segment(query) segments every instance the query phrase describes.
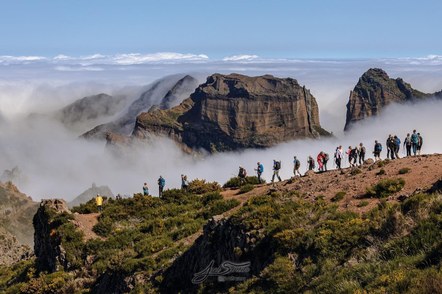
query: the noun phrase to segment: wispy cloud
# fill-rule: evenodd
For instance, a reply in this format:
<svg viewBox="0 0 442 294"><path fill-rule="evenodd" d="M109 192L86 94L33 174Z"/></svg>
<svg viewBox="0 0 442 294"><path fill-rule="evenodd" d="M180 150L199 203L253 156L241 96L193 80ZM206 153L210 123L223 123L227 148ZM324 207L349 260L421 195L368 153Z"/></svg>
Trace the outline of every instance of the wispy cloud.
<svg viewBox="0 0 442 294"><path fill-rule="evenodd" d="M246 54L242 55L238 55L228 56L223 58L223 61L252 61L257 59L260 57L257 55L251 55Z"/></svg>
<svg viewBox="0 0 442 294"><path fill-rule="evenodd" d="M30 62L43 61L47 60L47 58L42 56L15 56L3 55L5 56L0 56L0 64L15 64L22 63L26 64Z"/></svg>
<svg viewBox="0 0 442 294"><path fill-rule="evenodd" d="M56 66L54 69L58 71L74 72L79 71L103 71L104 69L100 67L90 66Z"/></svg>

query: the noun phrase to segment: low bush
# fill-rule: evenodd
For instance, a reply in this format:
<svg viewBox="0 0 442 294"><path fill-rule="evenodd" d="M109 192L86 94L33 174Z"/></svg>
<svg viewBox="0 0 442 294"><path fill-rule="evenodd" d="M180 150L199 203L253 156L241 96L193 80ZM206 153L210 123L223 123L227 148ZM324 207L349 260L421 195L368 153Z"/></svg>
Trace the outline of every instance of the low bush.
<svg viewBox="0 0 442 294"><path fill-rule="evenodd" d="M358 168L353 168L350 173L350 174L354 176L355 175L361 174L362 172L362 170Z"/></svg>
<svg viewBox="0 0 442 294"><path fill-rule="evenodd" d="M253 190L254 189L254 185L250 184L245 184L247 185L242 186L239 191L238 194L243 194Z"/></svg>
<svg viewBox="0 0 442 294"><path fill-rule="evenodd" d="M407 167L403 168L401 168L398 173L398 174L402 175L403 174L407 174L411 169Z"/></svg>
<svg viewBox="0 0 442 294"><path fill-rule="evenodd" d="M240 187L240 181L239 177L231 177L223 186L223 188L235 188ZM246 184L248 184L255 185L260 184L258 180L257 176L250 176L245 178L246 182L245 180ZM263 183L267 182L263 179L261 179L262 183Z"/></svg>
<svg viewBox="0 0 442 294"><path fill-rule="evenodd" d="M384 198L389 196L395 193L400 191L404 186L405 184L405 180L401 178L397 178L399 179L384 179L380 181L375 185L371 187L367 188L366 195L367 197Z"/></svg>
<svg viewBox="0 0 442 294"><path fill-rule="evenodd" d="M347 192L341 191L339 192L337 192L334 197L331 198L332 203L333 202L336 202L341 200L345 197L346 193Z"/></svg>
<svg viewBox="0 0 442 294"><path fill-rule="evenodd" d="M385 175L386 173L387 172L383 169L380 170L380 171L375 174L379 176L380 175Z"/></svg>
<svg viewBox="0 0 442 294"><path fill-rule="evenodd" d="M198 179L194 179L189 183L188 190L189 193L197 194L199 195L204 194L209 192L213 192L220 191L221 187L219 183L215 182L206 182L206 180L202 179L203 180Z"/></svg>

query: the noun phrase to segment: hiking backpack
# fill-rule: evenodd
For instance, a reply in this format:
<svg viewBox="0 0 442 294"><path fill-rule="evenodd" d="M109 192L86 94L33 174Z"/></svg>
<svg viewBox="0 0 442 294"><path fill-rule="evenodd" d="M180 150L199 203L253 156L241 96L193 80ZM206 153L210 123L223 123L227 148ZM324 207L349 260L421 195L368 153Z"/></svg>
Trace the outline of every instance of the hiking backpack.
<svg viewBox="0 0 442 294"><path fill-rule="evenodd" d="M279 170L281 167L281 162L280 161L276 161L275 164L275 170Z"/></svg>

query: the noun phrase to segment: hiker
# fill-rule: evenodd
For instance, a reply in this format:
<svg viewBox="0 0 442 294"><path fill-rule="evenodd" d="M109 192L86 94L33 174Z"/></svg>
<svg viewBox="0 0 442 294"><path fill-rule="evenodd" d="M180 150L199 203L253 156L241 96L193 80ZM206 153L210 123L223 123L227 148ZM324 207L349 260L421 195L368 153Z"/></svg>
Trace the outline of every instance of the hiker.
<svg viewBox="0 0 442 294"><path fill-rule="evenodd" d="M390 156L390 151L389 147L391 138L392 140L392 135L390 134L387 139L386 142L387 154L387 158L386 156L387 160Z"/></svg>
<svg viewBox="0 0 442 294"><path fill-rule="evenodd" d="M351 161L352 157L351 156L352 148L353 147L349 146L346 152L348 160L349 165L351 166Z"/></svg>
<svg viewBox="0 0 442 294"><path fill-rule="evenodd" d="M122 196L119 194L116 195L116 200L119 201L122 199Z"/></svg>
<svg viewBox="0 0 442 294"><path fill-rule="evenodd" d="M360 142L358 150L359 162L360 167L363 163L364 165L366 150L365 145L364 147L362 142L361 144Z"/></svg>
<svg viewBox="0 0 442 294"><path fill-rule="evenodd" d="M279 171L281 168L281 161L279 161L273 160L273 169L272 184L274 181L275 176L279 179L280 183L282 181L280 176L279 175Z"/></svg>
<svg viewBox="0 0 442 294"><path fill-rule="evenodd" d="M144 183L142 190L143 188L143 194L144 196L148 196L149 194L149 189L147 183Z"/></svg>
<svg viewBox="0 0 442 294"><path fill-rule="evenodd" d="M301 177L302 176L299 170L301 162L300 164L300 161L296 158L298 157L294 156L294 162L293 160L294 166L294 170L293 170L295 178L297 174Z"/></svg>
<svg viewBox="0 0 442 294"><path fill-rule="evenodd" d="M322 172L323 170L323 153L322 151L317 155L318 171Z"/></svg>
<svg viewBox="0 0 442 294"><path fill-rule="evenodd" d="M411 156L411 150L412 144L411 137L409 133L407 133L407 135L405 139L404 140L404 146L406 149L406 157Z"/></svg>
<svg viewBox="0 0 442 294"><path fill-rule="evenodd" d="M241 166L239 166L239 170L238 174L239 180L239 184L242 185L246 183L246 178L247 174L246 169Z"/></svg>
<svg viewBox="0 0 442 294"><path fill-rule="evenodd" d="M357 159L358 155L358 149L356 145L355 147L351 149L350 154L350 166L352 167L356 166Z"/></svg>
<svg viewBox="0 0 442 294"><path fill-rule="evenodd" d="M99 212L101 213L102 212L103 198L101 195L97 194L96 197L96 199L95 199L98 211Z"/></svg>
<svg viewBox="0 0 442 294"><path fill-rule="evenodd" d="M390 135L387 141L388 154L389 154L391 159L394 160L395 158L396 143L394 137ZM387 157L388 159L388 156Z"/></svg>
<svg viewBox="0 0 442 294"><path fill-rule="evenodd" d="M309 171L310 170L314 170L315 166L315 162L311 156L309 156L307 162Z"/></svg>
<svg viewBox="0 0 442 294"><path fill-rule="evenodd" d="M423 139L421 135L419 134L421 133L418 133L418 137L417 150L418 155L421 155L421 150L423 142Z"/></svg>
<svg viewBox="0 0 442 294"><path fill-rule="evenodd" d="M412 148L414 156L416 156L418 143L419 139L418 134L417 135L416 130L413 130L413 134L411 136Z"/></svg>
<svg viewBox="0 0 442 294"><path fill-rule="evenodd" d="M380 160L381 160L380 154L382 150L382 146L381 143L379 143L376 139L375 141L374 150L373 152L375 160L375 161Z"/></svg>
<svg viewBox="0 0 442 294"><path fill-rule="evenodd" d="M261 176L264 170L264 169L263 165L259 162L257 162L257 168L255 170L257 173L258 181L260 185L262 183Z"/></svg>
<svg viewBox="0 0 442 294"><path fill-rule="evenodd" d="M398 159L400 158L399 155L400 146L401 142L399 138L395 135L394 136L394 141L395 145L394 152L396 158Z"/></svg>
<svg viewBox="0 0 442 294"><path fill-rule="evenodd" d="M165 185L165 180L160 174L159 180L158 178L159 193L159 197L162 197L163 190Z"/></svg>
<svg viewBox="0 0 442 294"><path fill-rule="evenodd" d="M181 177L181 189L187 192L188 187L189 183L188 184L187 176L182 174Z"/></svg>
<svg viewBox="0 0 442 294"><path fill-rule="evenodd" d="M336 165L338 169L341 169L341 165L342 159L344 155L342 148L342 146L338 146L340 147L337 147L334 155Z"/></svg>
<svg viewBox="0 0 442 294"><path fill-rule="evenodd" d="M322 152L323 156L323 168L326 172L327 170L327 163L329 159L329 154L327 153Z"/></svg>

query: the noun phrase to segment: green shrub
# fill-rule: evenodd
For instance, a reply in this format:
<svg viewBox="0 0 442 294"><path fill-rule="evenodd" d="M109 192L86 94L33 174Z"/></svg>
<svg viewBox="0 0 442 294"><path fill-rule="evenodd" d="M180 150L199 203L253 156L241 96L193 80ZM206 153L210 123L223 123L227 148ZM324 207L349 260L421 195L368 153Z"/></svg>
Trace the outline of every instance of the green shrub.
<svg viewBox="0 0 442 294"><path fill-rule="evenodd" d="M193 179L189 184L188 189L189 193L197 194L199 195L210 192L214 192L219 191L221 190L221 186L216 182L206 182L206 180L202 179L203 180L197 179Z"/></svg>
<svg viewBox="0 0 442 294"><path fill-rule="evenodd" d="M242 185L238 193L239 194L243 194L253 190L254 189L254 185L250 184L247 184L243 186Z"/></svg>
<svg viewBox="0 0 442 294"><path fill-rule="evenodd" d="M369 202L364 200L364 201L359 202L357 205L357 207L364 207L368 205L369 203Z"/></svg>
<svg viewBox="0 0 442 294"><path fill-rule="evenodd" d="M341 200L345 197L346 193L347 192L341 191L339 192L337 192L334 197L331 198L332 203L333 202L337 202Z"/></svg>
<svg viewBox="0 0 442 294"><path fill-rule="evenodd" d="M398 173L398 174L402 175L400 174L407 174L411 169L407 167L405 168L401 168Z"/></svg>
<svg viewBox="0 0 442 294"><path fill-rule="evenodd" d="M386 173L387 172L383 169L380 170L380 171L375 174L379 176L380 175L385 175Z"/></svg>
<svg viewBox="0 0 442 294"><path fill-rule="evenodd" d="M223 188L236 188L240 187L240 178L238 177L231 177L223 186ZM247 176L245 180L246 184L256 185L260 183L259 182L257 176L249 176L248 178ZM265 183L265 181L266 180L262 179L262 183Z"/></svg>
<svg viewBox="0 0 442 294"><path fill-rule="evenodd" d="M214 192L212 193L208 193L204 195L201 197L201 201L204 206L208 205L213 202L219 200L223 200L223 199L222 195L218 192Z"/></svg>
<svg viewBox="0 0 442 294"><path fill-rule="evenodd" d="M400 191L404 186L405 184L405 180L401 178L397 178L399 179L386 179L380 180L377 184L372 186L372 187L367 188L366 195L367 197L384 198L389 196L395 193Z"/></svg>

